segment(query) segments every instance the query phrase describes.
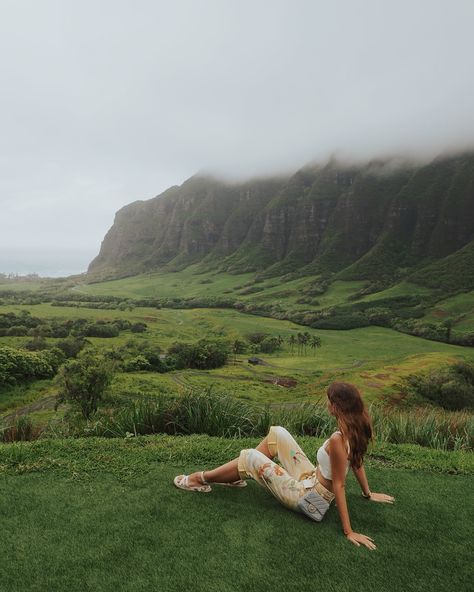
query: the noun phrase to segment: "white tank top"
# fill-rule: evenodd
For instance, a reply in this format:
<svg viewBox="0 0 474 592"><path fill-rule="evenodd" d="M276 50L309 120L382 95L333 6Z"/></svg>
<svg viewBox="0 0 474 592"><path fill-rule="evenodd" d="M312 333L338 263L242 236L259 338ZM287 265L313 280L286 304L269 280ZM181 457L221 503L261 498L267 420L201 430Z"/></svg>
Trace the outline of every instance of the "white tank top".
<svg viewBox="0 0 474 592"><path fill-rule="evenodd" d="M328 438L318 450L317 455L317 460L319 468L323 477L329 480L332 480L332 474L329 454L326 449L326 446L329 441ZM348 459L346 469L346 476L350 466L350 463ZM342 435L340 431L334 432Z"/></svg>

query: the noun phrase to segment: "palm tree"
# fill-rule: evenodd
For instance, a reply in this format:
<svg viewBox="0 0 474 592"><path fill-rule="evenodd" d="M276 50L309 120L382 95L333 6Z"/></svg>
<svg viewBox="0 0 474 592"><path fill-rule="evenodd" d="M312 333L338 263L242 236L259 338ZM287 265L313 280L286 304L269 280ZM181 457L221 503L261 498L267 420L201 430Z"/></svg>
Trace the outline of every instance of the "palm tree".
<svg viewBox="0 0 474 592"><path fill-rule="evenodd" d="M291 352L293 353L295 342L296 344L296 339L294 335L291 335L288 339L288 344L289 342Z"/></svg>
<svg viewBox="0 0 474 592"><path fill-rule="evenodd" d="M306 348L308 344L310 341L311 337L310 333L306 331L306 332L303 333L304 339L303 343L304 347L304 352L306 356Z"/></svg>
<svg viewBox="0 0 474 592"><path fill-rule="evenodd" d="M302 355L307 342L307 338L305 334L300 332L297 334L297 338L299 355Z"/></svg>
<svg viewBox="0 0 474 592"><path fill-rule="evenodd" d="M310 346L313 350L316 355L316 352L317 348L321 347L322 345L321 339L317 336L313 335L310 339Z"/></svg>

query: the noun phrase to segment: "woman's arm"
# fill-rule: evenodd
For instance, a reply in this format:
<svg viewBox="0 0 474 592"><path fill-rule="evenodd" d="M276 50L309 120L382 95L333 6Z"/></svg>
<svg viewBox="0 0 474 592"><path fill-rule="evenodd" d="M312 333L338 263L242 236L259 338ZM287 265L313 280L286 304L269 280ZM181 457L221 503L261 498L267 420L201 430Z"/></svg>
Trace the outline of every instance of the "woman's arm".
<svg viewBox="0 0 474 592"><path fill-rule="evenodd" d="M363 496L368 499L372 501L390 503L394 503L394 497L386 494L380 493L372 493L369 487L363 463L360 468L352 468L355 476L361 488Z"/></svg>
<svg viewBox="0 0 474 592"><path fill-rule="evenodd" d="M332 476L333 489L337 506L345 537L359 547L361 543L371 550L376 548L371 538L359 533L354 532L351 525L347 505L345 491L345 486L347 459L347 451L342 436L336 432L330 439L328 445L328 450L330 459Z"/></svg>
<svg viewBox="0 0 474 592"><path fill-rule="evenodd" d="M363 463L359 468L352 467L353 472L361 488L363 496L367 498L371 498L371 492L368 483Z"/></svg>

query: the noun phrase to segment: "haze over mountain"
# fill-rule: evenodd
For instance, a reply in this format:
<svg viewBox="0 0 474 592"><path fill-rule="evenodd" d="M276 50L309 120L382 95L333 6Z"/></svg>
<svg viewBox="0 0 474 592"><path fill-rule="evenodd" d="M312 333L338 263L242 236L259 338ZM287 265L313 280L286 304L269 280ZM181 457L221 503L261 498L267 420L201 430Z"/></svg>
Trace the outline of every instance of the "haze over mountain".
<svg viewBox="0 0 474 592"><path fill-rule="evenodd" d="M301 274L334 273L345 279L398 279L422 273L422 268L451 256L468 268L474 261L474 152L461 155L439 158L426 165L377 160L363 165L350 165L331 160L324 166L306 166L290 177L269 178L239 183L230 183L203 176L196 176L150 200L133 202L117 213L114 224L105 237L99 254L89 267L89 273L96 277L120 277L161 268L176 270L198 262L202 268L237 272L258 271L267 275L280 275L300 269ZM470 286L472 272L461 275Z"/></svg>
<svg viewBox="0 0 474 592"><path fill-rule="evenodd" d="M0 65L2 72L0 160L0 248L19 249L97 249L112 220L112 213L132 200L149 198L201 170L236 180L256 176L294 173L301 164L313 159L324 163L331 154L361 161L398 152L428 159L439 153L472 145L474 138L474 38L472 34L474 3L469 0L379 2L375 0L326 2L310 0L293 3L278 0L223 2L214 0L167 2L100 1L28 1L2 3L0 10Z"/></svg>

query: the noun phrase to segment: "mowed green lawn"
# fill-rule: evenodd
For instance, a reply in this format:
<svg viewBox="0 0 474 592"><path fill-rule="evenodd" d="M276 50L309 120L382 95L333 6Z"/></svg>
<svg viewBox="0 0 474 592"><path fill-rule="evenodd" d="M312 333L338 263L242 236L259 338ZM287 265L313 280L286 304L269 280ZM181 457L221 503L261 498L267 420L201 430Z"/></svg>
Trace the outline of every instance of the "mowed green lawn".
<svg viewBox="0 0 474 592"><path fill-rule="evenodd" d="M240 448L255 445L256 441L225 440L200 436L187 438L153 437L125 440L99 440L49 441L0 446L1 589L10 592L34 592L179 591L283 591L322 590L330 592L360 591L379 592L442 590L469 591L472 580L470 545L473 535L470 509L473 465L471 454L428 451L412 446L384 446L377 451L377 459L367 460L371 489L395 494L396 504L392 507L363 500L352 476L348 481L348 503L354 529L373 537L378 547L376 551L354 547L342 535L336 508L332 507L324 521L318 525L281 507L267 492L251 481L246 489L233 490L216 486L211 494L188 493L173 488L172 479L177 474L215 465L237 454ZM305 438L301 444L313 456L320 440Z"/></svg>

